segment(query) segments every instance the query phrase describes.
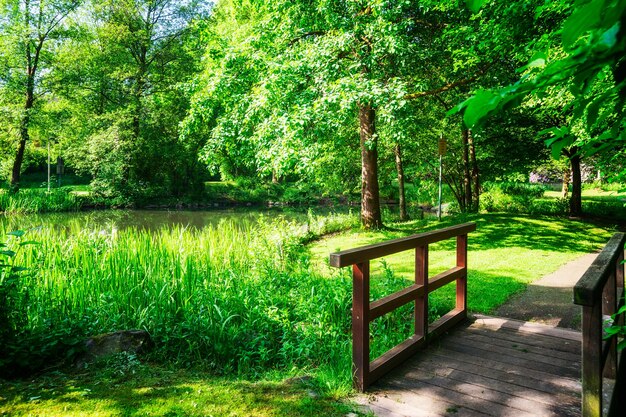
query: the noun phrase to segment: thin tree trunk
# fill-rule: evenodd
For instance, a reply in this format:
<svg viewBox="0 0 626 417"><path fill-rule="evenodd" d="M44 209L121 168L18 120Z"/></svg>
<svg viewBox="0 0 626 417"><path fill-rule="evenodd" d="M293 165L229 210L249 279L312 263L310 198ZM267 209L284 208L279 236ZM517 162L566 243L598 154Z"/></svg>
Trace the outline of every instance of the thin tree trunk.
<svg viewBox="0 0 626 417"><path fill-rule="evenodd" d="M475 143L473 135L471 131L468 131L468 135L470 158L471 169L472 191L472 204L471 208L470 208L472 212L478 212L479 208L480 189L479 172L476 156Z"/></svg>
<svg viewBox="0 0 626 417"><path fill-rule="evenodd" d="M36 65L35 67L31 62L27 70L26 95L26 99L24 107L24 113L20 125L20 139L13 165L10 184L10 188L15 192L19 191L19 186L21 175L21 170L24 158L26 144L30 138L29 135L30 113L35 101L34 90ZM38 51L36 56L38 59Z"/></svg>
<svg viewBox="0 0 626 417"><path fill-rule="evenodd" d="M399 143L397 143L394 148L394 152L397 172L398 182L399 200L400 220L403 221L409 220L406 204L405 187L405 181L403 167L402 154L401 147Z"/></svg>
<svg viewBox="0 0 626 417"><path fill-rule="evenodd" d="M472 207L472 192L470 172L469 165L469 129L462 129L463 162L463 175L464 203L460 209L464 212L470 211Z"/></svg>
<svg viewBox="0 0 626 417"><path fill-rule="evenodd" d="M562 198L567 198L569 193L569 188L571 177L571 171L569 167L568 167L563 170L563 175L562 194Z"/></svg>
<svg viewBox="0 0 626 417"><path fill-rule="evenodd" d="M577 150L573 150L573 154L570 158L572 169L572 195L570 201L570 216L582 216L582 201L581 197L582 187L582 183L580 163L581 162L580 157L577 153Z"/></svg>
<svg viewBox="0 0 626 417"><path fill-rule="evenodd" d="M361 220L364 227L368 229L376 229L382 227L382 220L380 206L378 177L377 174L377 143L375 133L375 111L370 105L359 105L360 140L362 159L362 181L361 204Z"/></svg>

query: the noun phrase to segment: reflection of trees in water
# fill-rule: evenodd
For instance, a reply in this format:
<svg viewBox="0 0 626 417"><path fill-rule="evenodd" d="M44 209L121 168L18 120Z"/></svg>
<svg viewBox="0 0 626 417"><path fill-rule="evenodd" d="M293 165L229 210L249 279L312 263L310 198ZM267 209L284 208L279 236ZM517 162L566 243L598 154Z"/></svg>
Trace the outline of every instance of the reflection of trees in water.
<svg viewBox="0 0 626 417"><path fill-rule="evenodd" d="M262 219L268 220L278 217L282 217L288 220L306 221L308 211L318 214L327 214L331 212L349 212L349 207L320 207L315 209L297 208L238 208L203 211L133 210L106 210L65 213L53 213L0 216L0 227L6 231L19 229L23 230L40 227L47 228L51 227L70 230L104 230L134 228L149 230L156 230L167 227L179 226L200 229L210 225L214 226L223 221L231 221L243 228L248 228L257 223Z"/></svg>

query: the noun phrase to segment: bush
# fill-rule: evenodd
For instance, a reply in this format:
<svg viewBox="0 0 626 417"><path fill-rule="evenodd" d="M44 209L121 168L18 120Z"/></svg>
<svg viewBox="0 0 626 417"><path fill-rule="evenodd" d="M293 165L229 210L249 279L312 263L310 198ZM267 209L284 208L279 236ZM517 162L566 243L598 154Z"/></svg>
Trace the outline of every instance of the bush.
<svg viewBox="0 0 626 417"><path fill-rule="evenodd" d="M503 193L509 195L530 198L537 198L542 197L547 188L545 185L539 184L512 182L487 182L483 184L484 191L488 192L490 191L499 190Z"/></svg>
<svg viewBox="0 0 626 417"><path fill-rule="evenodd" d="M480 209L484 211L491 212L529 213L535 201L535 200L542 196L546 189L544 185L535 184L508 182L488 182L483 185L484 192L480 196Z"/></svg>

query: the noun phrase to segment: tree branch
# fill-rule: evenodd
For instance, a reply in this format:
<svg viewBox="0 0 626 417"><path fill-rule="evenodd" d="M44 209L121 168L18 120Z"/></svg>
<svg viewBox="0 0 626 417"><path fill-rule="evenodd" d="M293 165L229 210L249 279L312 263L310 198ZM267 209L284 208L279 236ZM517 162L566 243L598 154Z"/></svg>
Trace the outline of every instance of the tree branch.
<svg viewBox="0 0 626 417"><path fill-rule="evenodd" d="M408 94L403 97L407 100L411 100L427 96L431 96L439 94L448 91L457 87L463 86L474 82L482 76L491 66L491 64L480 70L475 76L449 83L441 87L431 90Z"/></svg>
<svg viewBox="0 0 626 417"><path fill-rule="evenodd" d="M310 31L303 34L291 40L288 45L291 47L292 46L303 39L314 36L322 36L326 34L327 32L323 30L318 30L316 31Z"/></svg>

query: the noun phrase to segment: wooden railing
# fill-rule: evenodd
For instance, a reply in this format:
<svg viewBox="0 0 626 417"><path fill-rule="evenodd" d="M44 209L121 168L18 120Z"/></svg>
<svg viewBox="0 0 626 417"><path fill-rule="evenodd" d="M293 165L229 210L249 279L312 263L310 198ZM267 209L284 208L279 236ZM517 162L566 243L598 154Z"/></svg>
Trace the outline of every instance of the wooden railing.
<svg viewBox="0 0 626 417"><path fill-rule="evenodd" d="M626 240L624 233L615 233L600 254L574 287L574 303L582 306L582 331L583 335L582 354L582 417L597 417L602 416L603 404L603 378L616 379L616 387L626 382L623 375L626 369L621 359L618 370L617 349L617 337L613 337L607 340L603 340L604 333L603 328L608 325L607 320L623 305L624 285L624 244ZM616 401L619 389L615 389L613 397L609 405L614 410L619 406ZM613 410L612 414L617 415Z"/></svg>
<svg viewBox="0 0 626 417"><path fill-rule="evenodd" d="M373 382L412 355L432 337L440 334L467 318L467 234L477 229L474 222L459 225L367 246L330 254L330 265L334 267L353 266L353 302L352 315L354 384L358 390L363 391ZM415 250L415 284L384 298L370 302L370 260L407 250ZM410 302L415 302L415 322L414 335L370 363L370 341L369 322ZM428 274L428 244L454 237L457 239L456 256L456 266L429 279ZM439 288L456 280L456 307L451 311L429 326L428 307L428 295Z"/></svg>

